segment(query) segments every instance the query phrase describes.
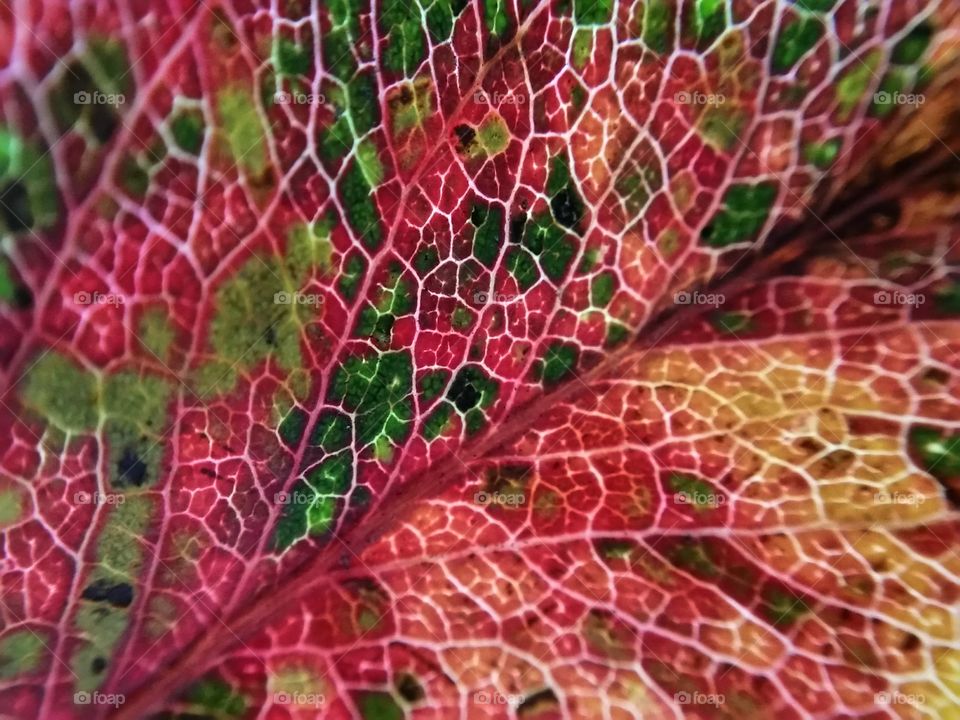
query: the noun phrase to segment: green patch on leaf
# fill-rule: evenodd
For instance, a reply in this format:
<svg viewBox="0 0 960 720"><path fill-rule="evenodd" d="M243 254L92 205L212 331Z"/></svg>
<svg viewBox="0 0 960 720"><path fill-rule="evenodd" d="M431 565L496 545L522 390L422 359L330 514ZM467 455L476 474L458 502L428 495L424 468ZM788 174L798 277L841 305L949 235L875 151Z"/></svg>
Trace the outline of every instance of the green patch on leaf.
<svg viewBox="0 0 960 720"><path fill-rule="evenodd" d="M725 12L726 0L696 0L693 9L693 26L696 36L701 43L715 38L720 35L726 26L726 17Z"/></svg>
<svg viewBox="0 0 960 720"><path fill-rule="evenodd" d="M4 636L0 641L0 679L9 680L30 674L39 668L48 640L45 632L24 629L14 631Z"/></svg>
<svg viewBox="0 0 960 720"><path fill-rule="evenodd" d="M708 550L707 546L704 541L687 538L672 548L669 554L670 559L679 567L705 577L715 577L719 571Z"/></svg>
<svg viewBox="0 0 960 720"><path fill-rule="evenodd" d="M413 420L412 399L412 361L408 351L374 353L365 357L350 356L336 372L331 390L331 400L338 402L355 415L355 429L358 448L374 444L381 437L398 445L407 435Z"/></svg>
<svg viewBox="0 0 960 720"><path fill-rule="evenodd" d="M842 143L841 138L834 138L820 142L811 142L806 144L803 149L803 156L805 160L821 170L826 170L833 164L839 154Z"/></svg>
<svg viewBox="0 0 960 720"><path fill-rule="evenodd" d="M825 29L821 20L813 16L804 16L794 20L781 29L776 41L773 54L773 68L775 72L780 73L786 72L799 62L804 56L812 50L824 35Z"/></svg>
<svg viewBox="0 0 960 720"><path fill-rule="evenodd" d="M347 416L337 411L327 410L320 415L311 433L309 441L310 446L322 448L327 454L332 454L351 446L351 422Z"/></svg>
<svg viewBox="0 0 960 720"><path fill-rule="evenodd" d="M326 459L317 466L307 471L304 477L298 480L289 493L277 496L283 508L274 533L274 545L279 550L283 550L307 535L322 535L330 528L335 518L338 505L344 498L351 485L353 477L353 458L350 452L341 452Z"/></svg>
<svg viewBox="0 0 960 720"><path fill-rule="evenodd" d="M894 48L891 58L894 63L901 65L913 65L921 60L928 48L935 32L934 28L927 20L920 23L898 42Z"/></svg>
<svg viewBox="0 0 960 720"><path fill-rule="evenodd" d="M213 717L240 717L246 712L247 702L245 697L223 681L218 679L201 680L192 686L186 693L187 701L195 712Z"/></svg>
<svg viewBox="0 0 960 720"><path fill-rule="evenodd" d="M960 477L960 434L951 434L945 431L930 427L915 427L909 434L909 442L911 450L917 454L921 462L921 466L934 477L942 481Z"/></svg>
<svg viewBox="0 0 960 720"><path fill-rule="evenodd" d="M579 358L579 347L573 343L555 341L548 346L543 356L534 367L535 376L547 386L553 386L572 375L576 369Z"/></svg>
<svg viewBox="0 0 960 720"><path fill-rule="evenodd" d="M540 277L540 272L534 258L525 249L513 247L508 252L506 259L506 266L508 270L517 282L520 289L524 291L528 290L536 284Z"/></svg>
<svg viewBox="0 0 960 720"><path fill-rule="evenodd" d="M170 130L177 145L186 152L193 155L198 155L203 142L205 127L203 115L199 109L180 109L172 118L170 122Z"/></svg>
<svg viewBox="0 0 960 720"><path fill-rule="evenodd" d="M606 307L610 302L616 289L616 275L611 271L606 271L592 278L591 285L591 304L596 307L601 308Z"/></svg>
<svg viewBox="0 0 960 720"><path fill-rule="evenodd" d="M491 269L499 255L500 249L503 239L503 222L504 216L503 209L497 204L490 205L475 203L471 215L471 223L476 227L473 242L473 255L482 263Z"/></svg>
<svg viewBox="0 0 960 720"><path fill-rule="evenodd" d="M51 156L7 127L0 125L0 228L15 233L44 229L54 224L59 214L58 191Z"/></svg>
<svg viewBox="0 0 960 720"><path fill-rule="evenodd" d="M22 390L22 399L25 405L62 430L72 432L86 432L95 429L99 418L99 389L97 376L69 359L55 352L44 355L29 368Z"/></svg>
<svg viewBox="0 0 960 720"><path fill-rule="evenodd" d="M340 190L346 207L347 219L351 227L363 243L370 249L376 249L381 241L381 234L378 213L374 199L371 194L372 189L359 162L355 162L340 181Z"/></svg>
<svg viewBox="0 0 960 720"><path fill-rule="evenodd" d="M790 592L776 591L768 594L764 599L764 606L768 616L777 627L788 627L792 625L801 617L810 612L810 609L802 599Z"/></svg>
<svg viewBox="0 0 960 720"><path fill-rule="evenodd" d="M722 312L711 315L711 322L716 329L720 332L728 334L736 334L740 332L749 331L752 327L752 320L748 314L736 312Z"/></svg>
<svg viewBox="0 0 960 720"><path fill-rule="evenodd" d="M525 225L522 241L523 246L539 258L539 263L547 277L556 282L563 280L576 252L576 246L572 238L562 226L554 220L552 214L540 213Z"/></svg>
<svg viewBox="0 0 960 720"><path fill-rule="evenodd" d="M666 0L648 0L644 5L643 28L642 38L647 47L659 54L665 54L669 51L673 34L673 14L670 3ZM580 0L585 4L590 3L592 0Z"/></svg>
<svg viewBox="0 0 960 720"><path fill-rule="evenodd" d="M845 122L853 111L862 101L873 79L880 57L879 51L874 51L865 58L856 58L852 60L850 65L835 85L839 116L840 120Z"/></svg>
<svg viewBox="0 0 960 720"><path fill-rule="evenodd" d="M718 505L719 494L712 485L692 475L683 473L671 473L666 482L672 491L681 497L683 502L692 506L695 510L700 511L715 509Z"/></svg>
<svg viewBox="0 0 960 720"><path fill-rule="evenodd" d="M405 0L385 0L381 6L380 25L387 33L387 42L382 58L387 69L411 77L426 56L425 40L421 26L420 6L416 3L411 4Z"/></svg>
<svg viewBox="0 0 960 720"><path fill-rule="evenodd" d="M289 76L296 76L305 75L310 71L312 53L312 49L298 44L286 38L278 38L274 40L273 55L273 63L279 73Z"/></svg>
<svg viewBox="0 0 960 720"><path fill-rule="evenodd" d="M753 239L759 232L768 218L777 194L776 185L772 182L759 182L754 184L744 183L731 185L725 193L721 207L701 233L701 241L712 247L721 247Z"/></svg>
<svg viewBox="0 0 960 720"><path fill-rule="evenodd" d="M946 284L937 288L934 294L934 302L937 310L942 313L952 315L960 315L960 282L956 281L951 281Z"/></svg>
<svg viewBox="0 0 960 720"><path fill-rule="evenodd" d="M357 703L363 720L404 720L405 712L390 693L379 691L367 691L359 694Z"/></svg>
<svg viewBox="0 0 960 720"><path fill-rule="evenodd" d="M123 503L112 506L99 536L96 549L96 563L86 580L79 609L74 620L75 630L82 640L73 648L69 664L74 676L74 687L76 691L88 692L98 688L107 676L110 662L115 656L115 648L126 632L130 617L130 609L135 595L136 579L142 567L143 551L140 540L147 531L154 511L154 503L145 497L131 496Z"/></svg>
<svg viewBox="0 0 960 720"><path fill-rule="evenodd" d="M262 178L267 168L266 140L263 126L252 94L249 89L238 85L230 85L217 92L217 106L220 120L226 138L233 162L254 178Z"/></svg>
<svg viewBox="0 0 960 720"><path fill-rule="evenodd" d="M509 25L509 17L505 0L483 0L484 22L489 34L498 38L503 36Z"/></svg>

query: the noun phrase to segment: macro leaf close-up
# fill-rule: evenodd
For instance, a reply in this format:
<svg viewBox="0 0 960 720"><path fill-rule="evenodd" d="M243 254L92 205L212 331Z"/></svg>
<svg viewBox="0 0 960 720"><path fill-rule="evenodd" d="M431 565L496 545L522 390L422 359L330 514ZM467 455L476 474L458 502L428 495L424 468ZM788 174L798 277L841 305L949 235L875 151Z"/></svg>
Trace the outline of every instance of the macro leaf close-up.
<svg viewBox="0 0 960 720"><path fill-rule="evenodd" d="M960 719L960 0L0 0L0 717L19 719L631 720Z"/></svg>

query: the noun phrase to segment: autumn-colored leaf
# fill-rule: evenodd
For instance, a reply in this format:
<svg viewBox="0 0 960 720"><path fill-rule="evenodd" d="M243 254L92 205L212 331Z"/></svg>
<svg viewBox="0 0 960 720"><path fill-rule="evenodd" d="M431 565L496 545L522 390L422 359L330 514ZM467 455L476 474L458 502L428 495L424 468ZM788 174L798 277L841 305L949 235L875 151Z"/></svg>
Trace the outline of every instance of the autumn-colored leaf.
<svg viewBox="0 0 960 720"><path fill-rule="evenodd" d="M858 0L478 2L54 2L0 5L0 374L0 702L15 717L327 717L332 718L957 717L954 537L960 482L956 165L960 7L951 1L863 2Z"/></svg>

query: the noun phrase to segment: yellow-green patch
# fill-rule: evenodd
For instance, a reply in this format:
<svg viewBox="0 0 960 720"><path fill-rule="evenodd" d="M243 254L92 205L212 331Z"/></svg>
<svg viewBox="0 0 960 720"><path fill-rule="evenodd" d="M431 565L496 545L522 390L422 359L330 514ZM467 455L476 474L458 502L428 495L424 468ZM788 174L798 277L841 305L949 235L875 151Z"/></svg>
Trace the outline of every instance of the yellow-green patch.
<svg viewBox="0 0 960 720"><path fill-rule="evenodd" d="M0 639L0 679L6 680L26 675L38 669L45 649L45 633L32 631L24 629L15 631Z"/></svg>
<svg viewBox="0 0 960 720"><path fill-rule="evenodd" d="M217 95L217 105L221 124L226 137L233 161L253 178L261 178L267 166L266 140L263 127L252 92L248 88L238 85L231 85L220 90Z"/></svg>

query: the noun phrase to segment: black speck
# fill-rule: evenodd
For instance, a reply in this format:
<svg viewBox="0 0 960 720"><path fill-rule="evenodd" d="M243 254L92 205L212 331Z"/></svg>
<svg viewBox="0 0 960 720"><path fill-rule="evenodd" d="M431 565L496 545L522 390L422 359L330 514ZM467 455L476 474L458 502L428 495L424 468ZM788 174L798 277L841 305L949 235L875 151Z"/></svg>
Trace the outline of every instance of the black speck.
<svg viewBox="0 0 960 720"><path fill-rule="evenodd" d="M106 602L116 607L127 607L132 603L134 590L128 582L112 583L104 579L100 579L86 586L81 598L95 602Z"/></svg>
<svg viewBox="0 0 960 720"><path fill-rule="evenodd" d="M412 675L404 674L397 678L396 685L397 690L401 697L409 703L414 703L423 699L425 695L423 688Z"/></svg>
<svg viewBox="0 0 960 720"><path fill-rule="evenodd" d="M89 121L90 127L97 140L102 144L107 142L114 134L119 124L119 119L115 110L109 104L102 103L89 106L90 110Z"/></svg>
<svg viewBox="0 0 960 720"><path fill-rule="evenodd" d="M460 372L456 377L449 390L449 398L453 401L457 408L461 413L465 413L476 406L479 402L481 397L481 391L474 386L472 379L468 373Z"/></svg>
<svg viewBox="0 0 960 720"><path fill-rule="evenodd" d="M143 485L147 479L147 465L137 452L132 447L127 447L123 451L117 463L117 478L116 485L119 487L125 487L131 485L139 487Z"/></svg>
<svg viewBox="0 0 960 720"><path fill-rule="evenodd" d="M569 228L575 228L582 216L583 212L583 205L573 189L568 187L555 195L551 200L551 209L554 216L559 223Z"/></svg>
<svg viewBox="0 0 960 720"><path fill-rule="evenodd" d="M545 707L553 706L559 704L555 694L550 688L546 688L524 699L517 709L517 717L521 718L525 717L527 713L535 713Z"/></svg>
<svg viewBox="0 0 960 720"><path fill-rule="evenodd" d="M522 213L511 218L509 230L509 241L513 243L520 243L522 239L527 217L526 213Z"/></svg>
<svg viewBox="0 0 960 720"><path fill-rule="evenodd" d="M461 149L467 149L472 144L476 134L474 129L468 125L462 124L454 127L454 132L457 136L460 144Z"/></svg>
<svg viewBox="0 0 960 720"><path fill-rule="evenodd" d="M35 222L30 206L29 195L25 186L19 182L12 182L5 186L0 195L0 212L8 229L13 233L31 228Z"/></svg>
<svg viewBox="0 0 960 720"><path fill-rule="evenodd" d="M104 657L95 657L91 663L91 671L95 674L99 674L103 672L106 667L107 663Z"/></svg>

